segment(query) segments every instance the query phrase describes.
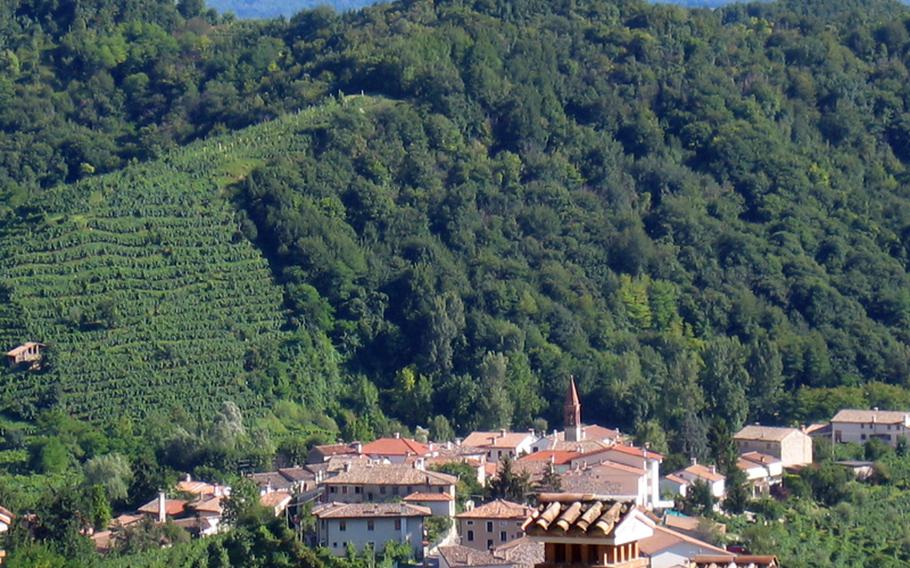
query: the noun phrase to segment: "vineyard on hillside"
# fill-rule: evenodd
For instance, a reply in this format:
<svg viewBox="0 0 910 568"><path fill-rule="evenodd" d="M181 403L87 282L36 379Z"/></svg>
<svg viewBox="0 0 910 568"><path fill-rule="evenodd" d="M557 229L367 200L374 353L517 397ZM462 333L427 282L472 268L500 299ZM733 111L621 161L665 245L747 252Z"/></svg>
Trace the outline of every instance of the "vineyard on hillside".
<svg viewBox="0 0 910 568"><path fill-rule="evenodd" d="M39 407L57 401L75 416L101 422L125 415L135 418L155 409L181 408L198 415L218 409L224 400L232 400L254 415L264 402L248 385L249 369L243 365L248 354L286 341L282 293L262 255L240 232L234 210L225 195L224 187L267 159L301 150L306 138L294 134L336 110L337 102L174 151L163 159L51 191L36 206L41 220L23 222L21 228L0 236L0 341L6 349L29 340L45 342L51 349L46 371L5 370L0 376L0 406L27 418Z"/></svg>

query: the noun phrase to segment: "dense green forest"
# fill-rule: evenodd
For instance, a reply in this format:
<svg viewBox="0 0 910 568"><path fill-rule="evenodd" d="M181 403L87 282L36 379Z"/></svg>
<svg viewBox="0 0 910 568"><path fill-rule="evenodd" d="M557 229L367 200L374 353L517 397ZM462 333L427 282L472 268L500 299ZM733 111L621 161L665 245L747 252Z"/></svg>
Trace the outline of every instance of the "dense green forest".
<svg viewBox="0 0 910 568"><path fill-rule="evenodd" d="M478 428L558 428L566 382L574 374L583 397L584 420L622 428L678 460L712 458L718 437L752 420L788 425L826 418L844 406L910 407L910 10L885 0L788 1L696 10L632 0L410 0L340 14L324 7L283 20L243 21L207 9L199 0L18 0L0 4L0 333L7 348L30 339L50 346L42 371L0 371L2 501L37 507L40 483L66 484L71 467L115 451L154 475L130 491L136 499L178 470L225 476L244 460L297 459L315 440L360 439L425 427L438 438ZM857 510L881 498L900 509L902 495L857 491ZM248 429L227 429L243 413ZM70 424L58 411L85 421Z"/></svg>
<svg viewBox="0 0 910 568"><path fill-rule="evenodd" d="M97 178L187 142L281 116L348 92L382 95L391 103L353 113L324 108L322 124L295 133L279 132L278 150L256 163L257 148L243 141L231 142L235 159L248 162L226 188L241 234L260 247L284 293L283 332L305 334L313 357L338 358L348 388L338 396L348 433L365 439L388 428L387 415L411 427L447 421L460 433L473 427L559 425L561 393L569 374L578 377L587 419L638 431L673 450L699 453L710 418L720 417L733 429L748 419L785 422L823 418L843 400L890 405L903 402L908 376L910 213L905 165L908 155L907 11L890 2L799 2L734 6L711 12L633 2L403 3L342 15L323 9L268 23L222 21L195 2L97 2L69 5L18 3L4 7L3 156L8 265L6 317L60 350L57 373L91 373L113 354L102 348L71 369L66 355L83 341L136 345L96 312L118 308L90 302L91 277L63 286L39 279L31 262L96 250L99 228L112 233L104 247L167 242L167 215L150 204L190 198L191 190L163 183L176 159ZM308 388L287 371L295 355L269 352L256 359L269 379L243 382L266 402L287 397L307 401ZM166 320L148 307L144 340L178 352ZM216 179L201 203L224 211ZM127 276L127 255L112 254L102 262ZM145 372L129 363L120 382ZM130 209L131 191L150 206ZM191 356L175 364L193 368Z"/></svg>

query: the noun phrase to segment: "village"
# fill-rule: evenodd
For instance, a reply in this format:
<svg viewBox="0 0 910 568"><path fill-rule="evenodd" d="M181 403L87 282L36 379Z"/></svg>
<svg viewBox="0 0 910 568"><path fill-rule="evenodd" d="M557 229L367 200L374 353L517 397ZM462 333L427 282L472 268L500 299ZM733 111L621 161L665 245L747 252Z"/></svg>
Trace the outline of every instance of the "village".
<svg viewBox="0 0 910 568"><path fill-rule="evenodd" d="M260 504L287 523L307 546L322 547L337 556L367 553L380 554L391 544L410 549L410 558L438 568L592 566L669 568L674 567L728 567L773 568L780 565L774 555L753 555L740 547L724 547L711 541L725 530L724 523L682 512L680 505L695 500L711 511L720 511L731 490L715 464L693 462L673 472L662 472L664 456L639 444L618 430L582 422L582 404L572 379L564 403L564 430L547 433L498 431L473 433L462 439L422 442L397 435L365 443L355 442L313 446L304 464L245 475L258 489ZM910 413L849 409L838 412L829 423L796 428L747 425L732 437L737 450L736 467L745 481L747 499L773 496L785 474L813 465L813 440L859 444L875 439L896 447L910 432ZM186 477L174 486L149 497L149 501L112 519L109 528L88 534L99 552L109 552L132 526L172 523L200 539L230 529L223 513L232 488ZM872 475L872 462L844 461L838 463L860 479ZM0 506L0 534L9 530L17 514ZM497 489L465 494L463 487Z"/></svg>

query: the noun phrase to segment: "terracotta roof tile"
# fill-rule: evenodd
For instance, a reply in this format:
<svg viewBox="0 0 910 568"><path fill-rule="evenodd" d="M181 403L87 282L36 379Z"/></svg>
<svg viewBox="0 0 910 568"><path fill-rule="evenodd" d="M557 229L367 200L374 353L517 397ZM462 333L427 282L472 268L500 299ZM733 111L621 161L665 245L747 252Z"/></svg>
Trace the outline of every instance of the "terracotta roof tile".
<svg viewBox="0 0 910 568"><path fill-rule="evenodd" d="M408 455L425 456L430 453L428 446L414 440L405 438L381 438L367 444L363 445L361 454L375 456L403 456Z"/></svg>
<svg viewBox="0 0 910 568"><path fill-rule="evenodd" d="M621 444L617 444L610 447L607 451L614 451L630 455L659 461L663 461L663 456L658 453L642 447L629 446Z"/></svg>
<svg viewBox="0 0 910 568"><path fill-rule="evenodd" d="M504 432L500 431L496 432L477 431L470 434L463 440L462 445L467 447L488 448L514 449L526 441L534 436L528 432Z"/></svg>
<svg viewBox="0 0 910 568"><path fill-rule="evenodd" d="M404 502L445 502L454 501L454 497L448 493L425 493L415 492L403 498Z"/></svg>
<svg viewBox="0 0 910 568"><path fill-rule="evenodd" d="M260 502L264 507L283 510L291 501L293 499L291 495L287 493L277 492L273 492L260 496Z"/></svg>
<svg viewBox="0 0 910 568"><path fill-rule="evenodd" d="M289 480L297 482L302 481L315 480L315 473L304 467L292 467L290 468L279 468L277 472Z"/></svg>
<svg viewBox="0 0 910 568"><path fill-rule="evenodd" d="M223 507L222 498L218 497L213 497L211 498L205 498L190 502L186 507L198 512L207 512L221 514L223 511Z"/></svg>
<svg viewBox="0 0 910 568"><path fill-rule="evenodd" d="M507 501L499 499L456 515L456 518L463 519L525 519L531 514L532 509L524 505Z"/></svg>
<svg viewBox="0 0 910 568"><path fill-rule="evenodd" d="M910 413L901 411L873 410L845 409L839 411L830 422L851 423L873 423L871 422L886 424L905 423Z"/></svg>
<svg viewBox="0 0 910 568"><path fill-rule="evenodd" d="M177 499L165 499L165 514L169 516L176 516L182 514L185 510L187 503L186 501ZM139 512L151 515L159 515L159 500L156 496L156 498L136 510L140 511Z"/></svg>
<svg viewBox="0 0 910 568"><path fill-rule="evenodd" d="M401 486L412 485L449 486L457 483L457 477L442 473L418 469L410 465L400 464L352 464L349 471L341 471L335 476L323 481L323 485L397 485Z"/></svg>
<svg viewBox="0 0 910 568"><path fill-rule="evenodd" d="M727 479L723 475L718 473L710 468L700 464L694 464L676 473L678 475L684 472L697 477L701 479L713 482L724 480Z"/></svg>
<svg viewBox="0 0 910 568"><path fill-rule="evenodd" d="M569 533L597 538L610 538L616 528L632 517L637 517L649 526L653 526L652 522L639 512L634 502L587 495L561 493L563 494L543 494L539 496L540 504L531 517L524 522L523 527L527 535L532 537L547 536L557 536L562 537Z"/></svg>
<svg viewBox="0 0 910 568"><path fill-rule="evenodd" d="M488 552L460 545L439 546L438 552L447 565L452 568L465 568L479 566L496 566L509 564L508 561L498 558Z"/></svg>
<svg viewBox="0 0 910 568"><path fill-rule="evenodd" d="M739 458L752 462L764 465L768 465L781 462L779 458L755 451L742 454Z"/></svg>
<svg viewBox="0 0 910 568"><path fill-rule="evenodd" d="M341 503L333 502L322 505L313 510L313 514L320 519L378 518L385 517L424 517L432 515L430 508L402 503Z"/></svg>
<svg viewBox="0 0 910 568"><path fill-rule="evenodd" d="M734 440L742 440L781 441L794 433L801 434L800 430L794 428L774 427L755 425L747 425L734 435Z"/></svg>
<svg viewBox="0 0 910 568"><path fill-rule="evenodd" d="M575 458L583 454L574 451L556 450L544 450L525 455L518 458L517 462L544 461L551 462L557 465L564 465L571 462Z"/></svg>
<svg viewBox="0 0 910 568"><path fill-rule="evenodd" d="M666 549L682 543L696 546L702 549L698 552L713 554L720 556L724 556L729 559L734 557L735 555L723 549L708 543L661 526L654 526L654 535L639 541L639 547L642 552L648 556L652 556Z"/></svg>

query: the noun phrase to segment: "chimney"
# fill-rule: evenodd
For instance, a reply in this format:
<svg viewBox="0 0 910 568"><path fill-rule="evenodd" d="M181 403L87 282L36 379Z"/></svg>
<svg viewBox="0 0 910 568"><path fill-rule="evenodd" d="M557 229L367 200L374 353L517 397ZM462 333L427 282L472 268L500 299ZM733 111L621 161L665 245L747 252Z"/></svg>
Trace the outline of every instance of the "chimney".
<svg viewBox="0 0 910 568"><path fill-rule="evenodd" d="M191 476L188 472L185 476L185 480L186 482L190 482L192 481Z"/></svg>
<svg viewBox="0 0 910 568"><path fill-rule="evenodd" d="M445 446L447 450L451 450L453 446L453 445L451 441L447 441Z"/></svg>
<svg viewBox="0 0 910 568"><path fill-rule="evenodd" d="M344 463L344 471L346 472L350 472L352 467L352 463L349 461Z"/></svg>
<svg viewBox="0 0 910 568"><path fill-rule="evenodd" d="M691 460L691 465L697 465L697 459L696 457L692 457Z"/></svg>
<svg viewBox="0 0 910 568"><path fill-rule="evenodd" d="M455 440L455 445L457 446L461 446L463 442L463 439L459 437L458 436Z"/></svg>
<svg viewBox="0 0 910 568"><path fill-rule="evenodd" d="M429 450L431 453L434 452L435 448L435 443L433 442L429 442L428 445Z"/></svg>
<svg viewBox="0 0 910 568"><path fill-rule="evenodd" d="M353 444L354 451L359 455L362 454L363 446L361 442L357 441L356 440Z"/></svg>
<svg viewBox="0 0 910 568"><path fill-rule="evenodd" d="M710 470L712 474L716 474L717 472L717 470L716 465L711 465L710 468Z"/></svg>
<svg viewBox="0 0 910 568"><path fill-rule="evenodd" d="M394 438L396 439L400 439L400 432L395 432L394 434Z"/></svg>
<svg viewBox="0 0 910 568"><path fill-rule="evenodd" d="M166 495L164 491L160 491L158 498L158 523L166 523Z"/></svg>
<svg viewBox="0 0 910 568"><path fill-rule="evenodd" d="M506 430L504 429L500 429L500 437L504 437L506 434Z"/></svg>

